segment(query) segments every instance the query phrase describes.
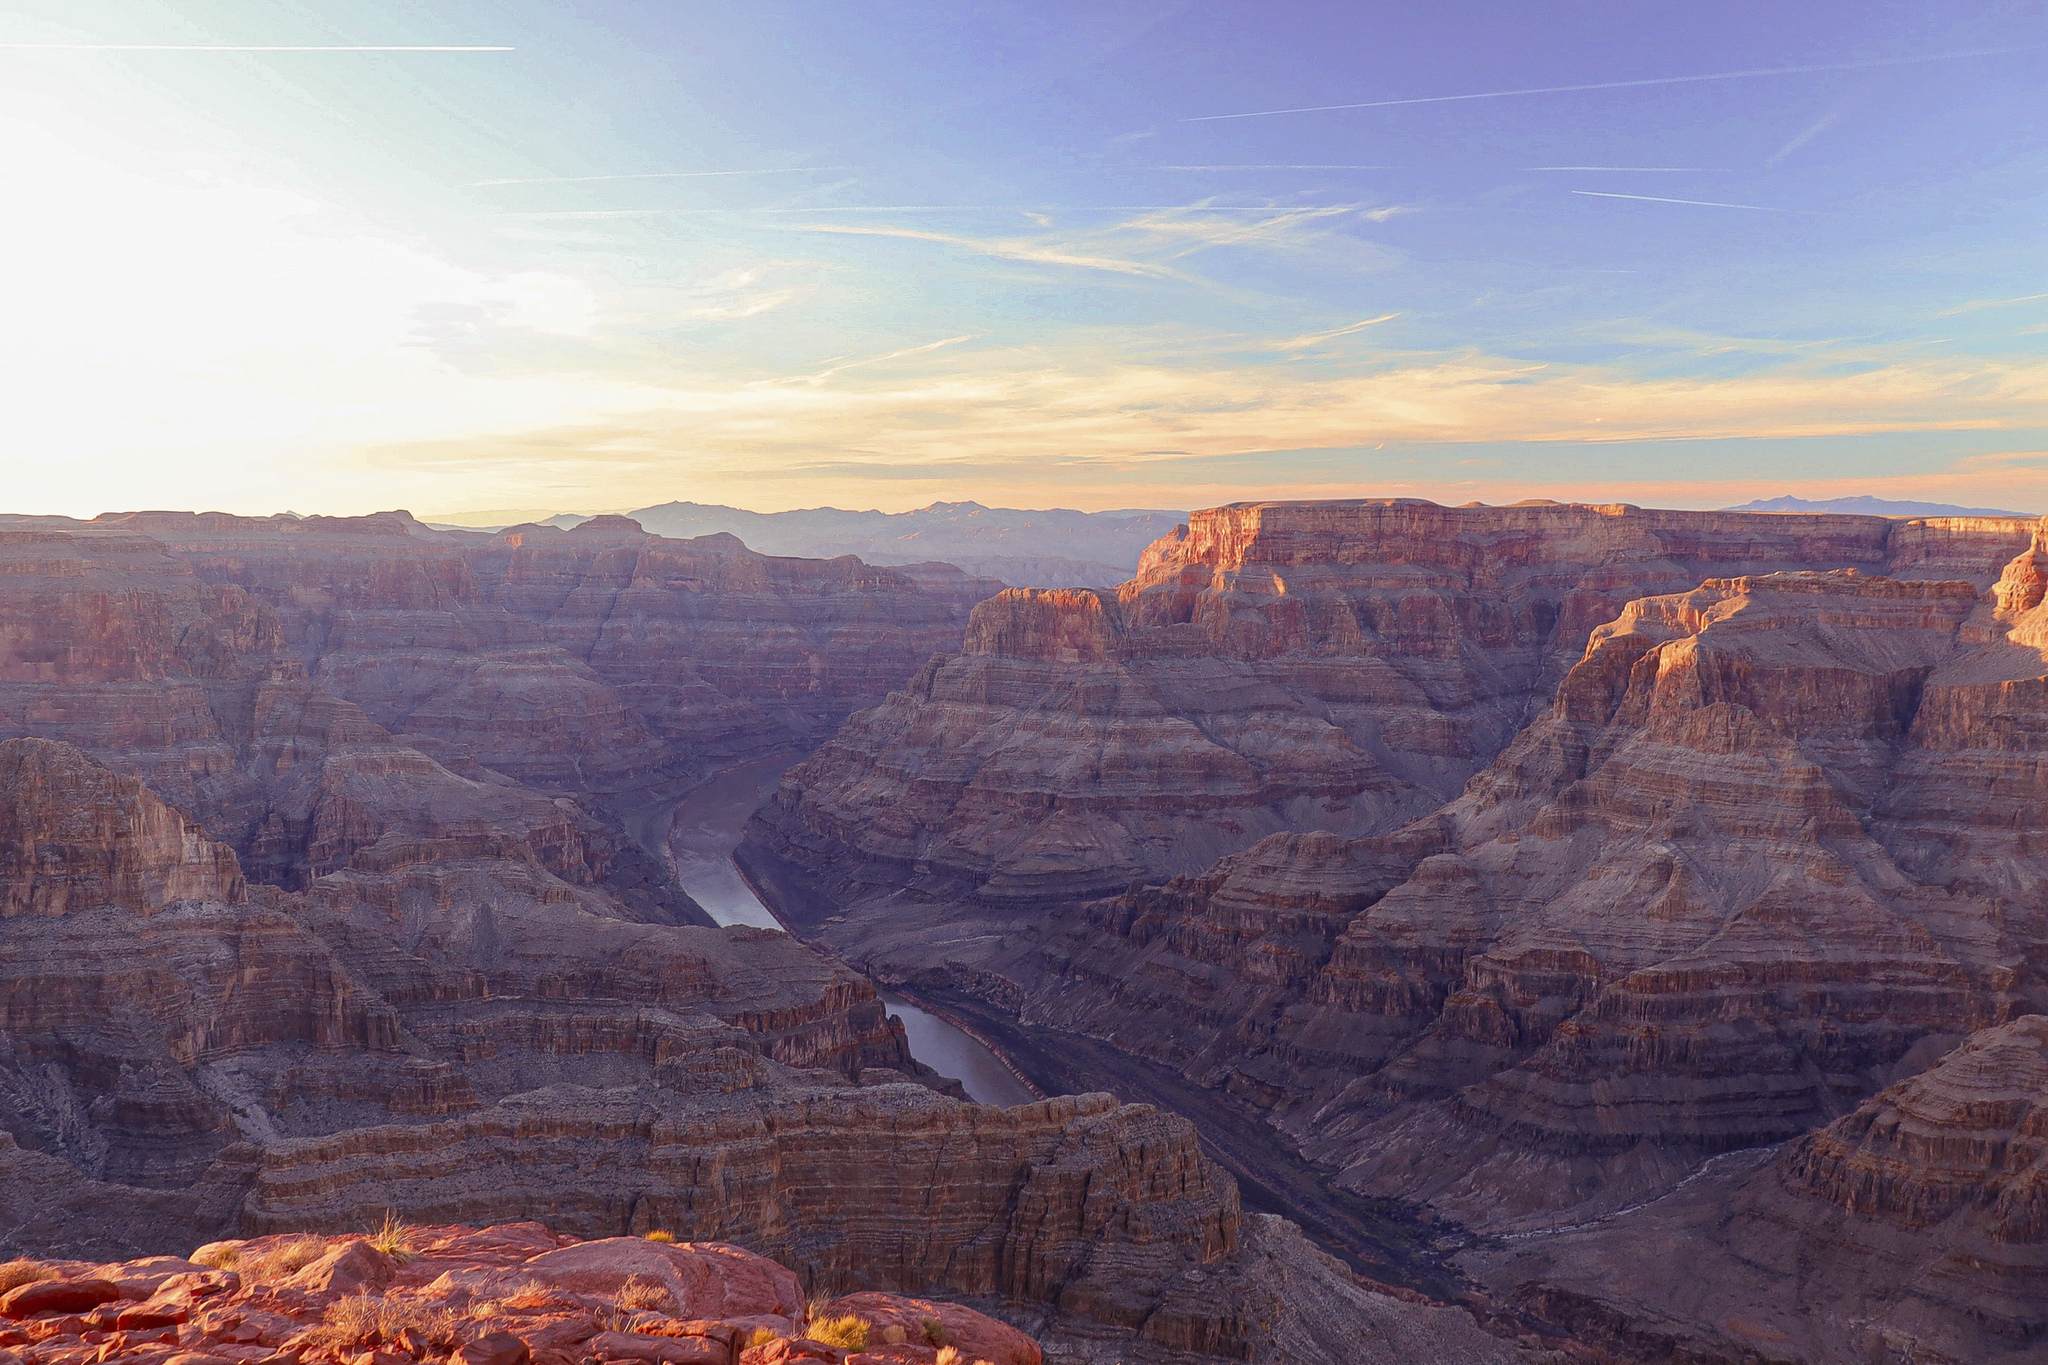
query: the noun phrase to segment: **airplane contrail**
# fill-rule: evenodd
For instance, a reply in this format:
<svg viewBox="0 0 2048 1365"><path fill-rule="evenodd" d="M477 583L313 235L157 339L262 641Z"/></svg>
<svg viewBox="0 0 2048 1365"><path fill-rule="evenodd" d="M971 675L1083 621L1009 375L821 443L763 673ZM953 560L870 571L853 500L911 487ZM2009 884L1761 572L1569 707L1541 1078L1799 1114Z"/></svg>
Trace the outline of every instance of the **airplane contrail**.
<svg viewBox="0 0 2048 1365"><path fill-rule="evenodd" d="M1180 171L1227 171L1280 169L1351 170L1359 171L1402 169L1396 166L1384 165L1314 164L1225 164L1221 165L1168 165L1154 166L1149 169Z"/></svg>
<svg viewBox="0 0 2048 1365"><path fill-rule="evenodd" d="M1572 194L1596 197L1602 197L1688 205L1741 209L1782 213L1806 214L1812 211L1714 201L1703 201L1655 196L1581 190L1571 190Z"/></svg>
<svg viewBox="0 0 2048 1365"><path fill-rule="evenodd" d="M739 176L855 170L860 167L830 166L826 167L784 168L749 170L726 170L686 172L641 173L560 177L492 179L466 183L464 188L550 183L578 183L607 181Z"/></svg>
<svg viewBox="0 0 2048 1365"><path fill-rule="evenodd" d="M1715 73L1473 93L1255 111L1184 118L1180 122L1210 121L1306 113L1389 107L1575 92L1671 85L1676 84L1889 67L2012 53L2038 49L2026 46L1838 63L1755 69Z"/></svg>
<svg viewBox="0 0 2048 1365"><path fill-rule="evenodd" d="M399 45L254 45L232 44L121 44L99 43L0 43L0 50L181 52L509 52L517 49L510 46Z"/></svg>

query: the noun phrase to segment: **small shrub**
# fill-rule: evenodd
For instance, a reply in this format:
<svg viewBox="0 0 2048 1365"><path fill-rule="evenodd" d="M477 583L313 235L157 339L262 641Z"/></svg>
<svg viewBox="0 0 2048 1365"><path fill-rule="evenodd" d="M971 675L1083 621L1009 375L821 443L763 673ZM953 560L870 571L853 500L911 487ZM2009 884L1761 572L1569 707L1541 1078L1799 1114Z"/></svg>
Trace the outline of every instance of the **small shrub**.
<svg viewBox="0 0 2048 1365"><path fill-rule="evenodd" d="M869 1345L869 1325L859 1317L851 1314L831 1319L813 1319L805 1329L809 1339L828 1345L850 1350L863 1350Z"/></svg>
<svg viewBox="0 0 2048 1365"><path fill-rule="evenodd" d="M957 1347L948 1345L941 1347L938 1353L936 1365L966 1365L966 1360Z"/></svg>
<svg viewBox="0 0 2048 1365"><path fill-rule="evenodd" d="M678 1240L673 1233L662 1229L653 1229L644 1234L644 1239L654 1243L667 1244L674 1244Z"/></svg>
<svg viewBox="0 0 2048 1365"><path fill-rule="evenodd" d="M415 1259L417 1255L410 1246L412 1227L398 1219L392 1211L387 1211L382 1224L365 1239L370 1246L390 1257L399 1264L405 1264Z"/></svg>
<svg viewBox="0 0 2048 1365"><path fill-rule="evenodd" d="M668 1287L634 1274L628 1277L614 1296L614 1303L622 1311L671 1312L675 1306L673 1296Z"/></svg>
<svg viewBox="0 0 2048 1365"><path fill-rule="evenodd" d="M57 1273L47 1265L23 1257L0 1264L0 1294L24 1285L56 1278Z"/></svg>
<svg viewBox="0 0 2048 1365"><path fill-rule="evenodd" d="M922 1319L923 1338L926 1344L935 1347L943 1347L947 1345L947 1334L943 1322L938 1318L927 1317Z"/></svg>

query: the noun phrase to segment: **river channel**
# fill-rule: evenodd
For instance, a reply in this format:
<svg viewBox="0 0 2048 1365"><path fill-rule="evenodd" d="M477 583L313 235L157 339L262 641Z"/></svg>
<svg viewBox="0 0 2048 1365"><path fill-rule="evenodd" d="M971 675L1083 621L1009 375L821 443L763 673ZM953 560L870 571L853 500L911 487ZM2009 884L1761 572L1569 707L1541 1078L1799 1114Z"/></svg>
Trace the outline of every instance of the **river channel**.
<svg viewBox="0 0 2048 1365"><path fill-rule="evenodd" d="M745 925L775 929L784 927L751 890L732 860L745 822L774 789L780 775L798 759L782 755L730 768L690 791L675 808L668 842L682 887L721 925ZM955 1025L887 992L882 994L892 1013L901 1019L914 1057L944 1075L960 1080L970 1096L979 1102L1005 1106L1033 1101L1035 1097L991 1050Z"/></svg>

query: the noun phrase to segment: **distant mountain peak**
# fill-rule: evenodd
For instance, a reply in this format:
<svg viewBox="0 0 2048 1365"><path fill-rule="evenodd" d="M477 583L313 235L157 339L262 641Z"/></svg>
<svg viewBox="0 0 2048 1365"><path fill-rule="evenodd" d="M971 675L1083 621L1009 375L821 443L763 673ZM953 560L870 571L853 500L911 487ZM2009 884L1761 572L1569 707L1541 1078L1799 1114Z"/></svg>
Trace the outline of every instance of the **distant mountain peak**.
<svg viewBox="0 0 2048 1365"><path fill-rule="evenodd" d="M1887 500L1868 495L1853 495L1818 501L1785 495L1774 498L1757 500L1721 510L1745 512L1835 513L1886 516L1971 516L2031 518L2040 514L2004 509L1967 507L1943 503Z"/></svg>

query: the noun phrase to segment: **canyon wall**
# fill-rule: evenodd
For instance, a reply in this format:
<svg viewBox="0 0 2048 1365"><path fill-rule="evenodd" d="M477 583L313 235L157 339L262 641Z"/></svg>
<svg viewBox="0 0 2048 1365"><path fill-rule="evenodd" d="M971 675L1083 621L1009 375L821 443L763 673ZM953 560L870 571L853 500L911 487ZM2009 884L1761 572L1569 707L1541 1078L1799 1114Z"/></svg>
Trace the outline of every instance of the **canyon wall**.
<svg viewBox="0 0 2048 1365"><path fill-rule="evenodd" d="M1497 1245L1467 1257L1473 1272L1537 1313L1631 1355L1800 1361L1815 1365L1861 1365L1871 1359L2009 1365L2041 1359L2048 1332L2048 1017L2030 1014L1980 1031L1924 1072L1882 1091L1825 1127L1777 1147L1729 1155L1665 1200L1589 1226Z"/></svg>
<svg viewBox="0 0 2048 1365"><path fill-rule="evenodd" d="M1535 1237L1654 1200L1719 1156L1801 1139L1927 1066L1964 1036L2047 1008L2048 884L2038 817L2048 689L2048 552L2034 523L1644 512L1630 508L1452 509L1396 504L1217 508L1149 552L1138 577L1115 593L1009 593L977 609L961 654L939 661L791 773L753 828L747 858L803 895L820 939L885 977L981 997L1035 1027L1086 1034L1235 1098L1355 1192L1416 1200L1481 1231Z"/></svg>

